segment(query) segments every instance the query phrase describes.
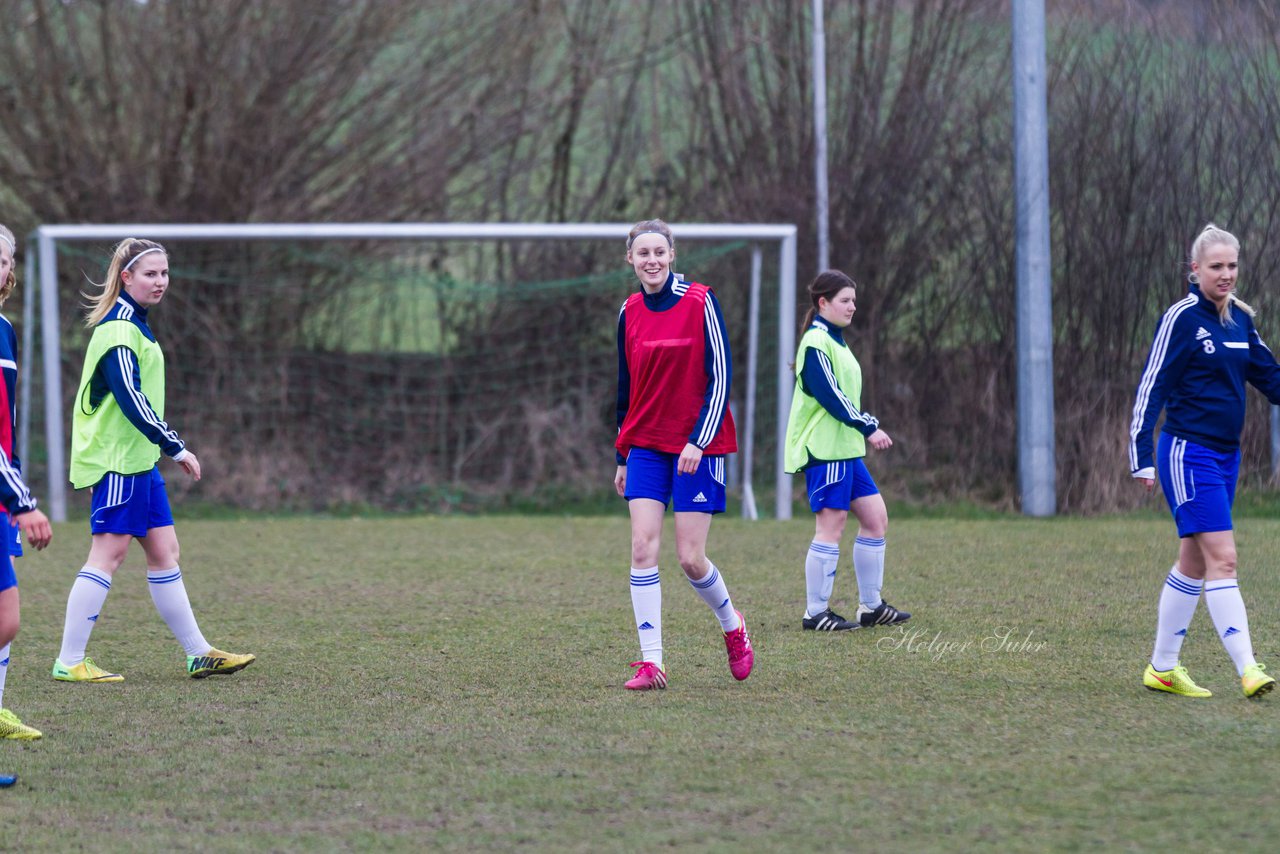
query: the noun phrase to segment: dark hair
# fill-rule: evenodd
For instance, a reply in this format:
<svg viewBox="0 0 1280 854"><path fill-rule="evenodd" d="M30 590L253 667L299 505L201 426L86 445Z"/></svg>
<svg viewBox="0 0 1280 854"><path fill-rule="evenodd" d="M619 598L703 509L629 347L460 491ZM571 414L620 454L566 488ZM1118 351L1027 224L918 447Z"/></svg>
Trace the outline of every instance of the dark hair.
<svg viewBox="0 0 1280 854"><path fill-rule="evenodd" d="M838 270L826 270L821 273L809 284L808 288L811 304L800 327L800 335L803 335L813 321L818 312L819 299L824 298L830 301L842 290L846 288L857 288L856 283L846 274Z"/></svg>

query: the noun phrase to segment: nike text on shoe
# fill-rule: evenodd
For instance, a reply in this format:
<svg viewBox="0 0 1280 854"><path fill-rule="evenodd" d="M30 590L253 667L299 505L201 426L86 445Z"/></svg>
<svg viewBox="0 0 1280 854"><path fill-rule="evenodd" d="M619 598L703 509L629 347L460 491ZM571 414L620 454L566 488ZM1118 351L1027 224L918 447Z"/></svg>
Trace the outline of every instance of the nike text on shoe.
<svg viewBox="0 0 1280 854"><path fill-rule="evenodd" d="M1197 685L1188 674L1187 669L1180 664L1167 671L1156 671L1153 665L1148 664L1143 676L1143 684L1147 689L1195 698L1207 698L1212 696L1211 692Z"/></svg>
<svg viewBox="0 0 1280 854"><path fill-rule="evenodd" d="M802 629L806 630L832 632L853 630L859 628L859 624L847 619L829 609L813 617L805 616L802 621Z"/></svg>
<svg viewBox="0 0 1280 854"><path fill-rule="evenodd" d="M251 654L236 654L224 652L212 647L204 656L187 656L187 671L191 678L199 679L214 675L228 675L238 672L253 663L257 658Z"/></svg>
<svg viewBox="0 0 1280 854"><path fill-rule="evenodd" d="M740 611L736 611L740 624L738 628L732 631L724 633L725 644L731 673L738 681L745 680L750 674L753 667L754 655L745 621Z"/></svg>
<svg viewBox="0 0 1280 854"><path fill-rule="evenodd" d="M124 677L119 674L109 672L99 667L89 658L85 658L82 662L69 667L63 664L60 660L56 660L52 672L53 678L58 681L77 682L93 682L100 683L124 681Z"/></svg>
<svg viewBox="0 0 1280 854"><path fill-rule="evenodd" d="M1258 663L1246 667L1241 679L1245 698L1258 698L1274 690L1276 680L1265 672L1265 665Z"/></svg>
<svg viewBox="0 0 1280 854"><path fill-rule="evenodd" d="M16 740L34 740L42 737L42 733L38 730L22 723L12 711L7 709L0 709L0 738Z"/></svg>
<svg viewBox="0 0 1280 854"><path fill-rule="evenodd" d="M861 628L876 626L898 624L908 620L911 616L910 612L900 611L882 600L875 608L869 608L860 604L855 616Z"/></svg>
<svg viewBox="0 0 1280 854"><path fill-rule="evenodd" d="M641 691L646 690L665 689L667 685L667 675L656 663L644 661L632 662L631 667L638 668L634 676L625 683L624 687L629 690Z"/></svg>

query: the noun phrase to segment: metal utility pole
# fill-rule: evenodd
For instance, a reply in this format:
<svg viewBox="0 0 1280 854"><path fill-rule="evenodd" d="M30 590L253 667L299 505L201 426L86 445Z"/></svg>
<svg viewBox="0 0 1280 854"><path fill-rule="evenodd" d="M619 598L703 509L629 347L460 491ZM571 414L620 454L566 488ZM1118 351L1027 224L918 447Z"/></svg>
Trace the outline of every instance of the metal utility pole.
<svg viewBox="0 0 1280 854"><path fill-rule="evenodd" d="M1043 0L1012 0L1016 233L1017 343L1019 483L1023 515L1048 516L1056 514L1056 488L1052 352L1053 348L1050 250L1045 15Z"/></svg>
<svg viewBox="0 0 1280 854"><path fill-rule="evenodd" d="M827 149L827 112L824 13L823 0L812 0L813 26L812 67L813 71L815 158L814 162L817 245L817 268L820 272L830 267L829 237L829 203Z"/></svg>

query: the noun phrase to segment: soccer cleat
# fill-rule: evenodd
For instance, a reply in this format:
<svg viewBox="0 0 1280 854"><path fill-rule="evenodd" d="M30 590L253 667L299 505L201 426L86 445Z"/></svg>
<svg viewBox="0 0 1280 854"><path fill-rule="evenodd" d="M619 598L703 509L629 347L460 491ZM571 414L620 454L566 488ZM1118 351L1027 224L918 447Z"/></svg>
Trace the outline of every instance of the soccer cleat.
<svg viewBox="0 0 1280 854"><path fill-rule="evenodd" d="M667 675L655 662L639 661L631 663L631 667L638 669L633 677L625 683L624 687L629 690L643 691L644 690L665 689L667 685Z"/></svg>
<svg viewBox="0 0 1280 854"><path fill-rule="evenodd" d="M228 675L240 671L255 661L256 657L251 654L234 654L221 651L212 647L204 656L187 656L187 671L191 678L199 679L214 675Z"/></svg>
<svg viewBox="0 0 1280 854"><path fill-rule="evenodd" d="M730 671L736 680L745 680L750 674L753 667L754 655L745 621L740 611L736 611L740 624L738 628L732 631L724 633L724 637Z"/></svg>
<svg viewBox="0 0 1280 854"><path fill-rule="evenodd" d="M1205 698L1213 696L1210 691L1199 686L1192 680L1185 667L1179 664L1167 671L1157 671L1152 664L1148 664L1143 675L1143 683L1145 687L1151 690L1171 693L1176 695L1197 698Z"/></svg>
<svg viewBox="0 0 1280 854"><path fill-rule="evenodd" d="M56 660L51 674L55 680L71 682L120 682L125 680L122 675L108 672L97 666L91 659L86 657L82 662L69 667L63 664L60 660Z"/></svg>
<svg viewBox="0 0 1280 854"><path fill-rule="evenodd" d="M6 775L0 774L0 788L6 788L15 784L18 779L16 775Z"/></svg>
<svg viewBox="0 0 1280 854"><path fill-rule="evenodd" d="M1246 667L1241 679L1245 698L1253 698L1260 697L1274 690L1276 680L1264 672L1265 665L1258 663Z"/></svg>
<svg viewBox="0 0 1280 854"><path fill-rule="evenodd" d="M860 604L855 615L859 626L863 628L882 625L891 625L905 622L911 617L910 613L896 609L883 600L873 609Z"/></svg>
<svg viewBox="0 0 1280 854"><path fill-rule="evenodd" d="M831 632L852 630L860 627L858 623L850 621L829 608L813 617L805 616L802 621L802 629L807 630Z"/></svg>
<svg viewBox="0 0 1280 854"><path fill-rule="evenodd" d="M34 740L42 737L42 733L38 730L22 723L12 711L7 709L0 709L0 738L19 740Z"/></svg>

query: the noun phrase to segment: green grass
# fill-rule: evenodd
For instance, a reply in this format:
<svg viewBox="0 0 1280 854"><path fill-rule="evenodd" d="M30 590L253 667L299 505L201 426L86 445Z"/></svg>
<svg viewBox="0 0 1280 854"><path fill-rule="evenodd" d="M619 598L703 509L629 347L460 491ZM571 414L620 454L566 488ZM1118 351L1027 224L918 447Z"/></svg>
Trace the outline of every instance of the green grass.
<svg viewBox="0 0 1280 854"><path fill-rule="evenodd" d="M53 548L19 561L24 627L14 648L5 703L46 733L36 744L0 743L0 771L21 774L17 786L0 792L0 848L25 851L274 850L796 850L812 837L820 848L891 847L895 850L1263 849L1280 828L1271 764L1280 734L1280 696L1248 703L1202 609L1193 625L1183 661L1215 697L1203 702L1152 694L1140 688L1161 580L1174 555L1169 522L1148 518L894 521L889 536L887 595L915 615L908 629L820 637L798 631L810 522L716 520L710 547L753 631L758 669L744 684L729 677L715 620L679 576L668 542L663 559L668 691L636 695L620 689L637 651L627 588L628 529L624 518L511 517L460 518L202 520L180 523L185 579L207 637L225 649L257 652L260 662L233 678L185 679L181 654L150 605L138 555L120 574L89 648L100 663L127 675L121 685L71 685L50 681L67 590L88 546L82 525L59 525ZM1280 521L1248 518L1240 524L1242 572L1257 653L1278 665ZM854 585L847 567L837 581L836 599L847 602Z"/></svg>

